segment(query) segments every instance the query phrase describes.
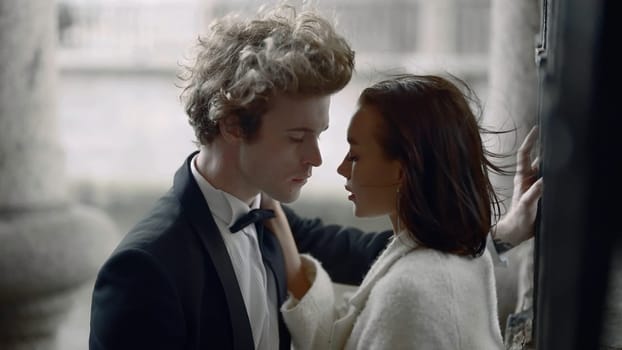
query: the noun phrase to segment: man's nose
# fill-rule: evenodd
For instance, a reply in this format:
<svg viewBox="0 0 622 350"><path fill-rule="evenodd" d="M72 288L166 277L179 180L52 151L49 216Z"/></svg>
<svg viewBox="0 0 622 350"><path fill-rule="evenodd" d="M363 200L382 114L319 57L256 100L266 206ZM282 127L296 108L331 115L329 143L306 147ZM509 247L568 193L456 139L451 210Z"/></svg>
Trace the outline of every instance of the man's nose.
<svg viewBox="0 0 622 350"><path fill-rule="evenodd" d="M306 165L307 164L317 167L321 165L323 160L322 161L322 157L317 140L314 140L307 150L304 161Z"/></svg>

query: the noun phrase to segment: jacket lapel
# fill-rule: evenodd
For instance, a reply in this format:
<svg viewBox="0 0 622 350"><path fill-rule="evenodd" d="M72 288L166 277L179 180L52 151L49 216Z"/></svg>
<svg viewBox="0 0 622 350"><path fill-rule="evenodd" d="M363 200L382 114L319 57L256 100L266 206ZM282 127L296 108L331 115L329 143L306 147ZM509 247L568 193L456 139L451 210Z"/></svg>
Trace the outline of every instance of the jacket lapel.
<svg viewBox="0 0 622 350"><path fill-rule="evenodd" d="M291 348L290 344L291 342L290 335L279 310L281 306L287 297L287 289L285 263L280 244L273 233L260 223L256 224L258 239L264 264L266 268L266 273L274 276L277 293L277 305L276 312L278 312L279 328L279 348L284 350Z"/></svg>
<svg viewBox="0 0 622 350"><path fill-rule="evenodd" d="M243 299L230 258L212 215L208 215L210 210L196 182L192 176L190 168L190 163L196 152L189 156L183 166L175 173L173 189L189 221L196 232L216 269L219 278L224 288L224 293L227 301L233 334L234 349L253 349L254 345L250 323Z"/></svg>
<svg viewBox="0 0 622 350"><path fill-rule="evenodd" d="M278 307L285 301L287 295L286 274L283 254L279 243L274 234L264 227L260 228L264 224L257 224L258 239L263 260L267 270L266 272L274 275L278 293Z"/></svg>

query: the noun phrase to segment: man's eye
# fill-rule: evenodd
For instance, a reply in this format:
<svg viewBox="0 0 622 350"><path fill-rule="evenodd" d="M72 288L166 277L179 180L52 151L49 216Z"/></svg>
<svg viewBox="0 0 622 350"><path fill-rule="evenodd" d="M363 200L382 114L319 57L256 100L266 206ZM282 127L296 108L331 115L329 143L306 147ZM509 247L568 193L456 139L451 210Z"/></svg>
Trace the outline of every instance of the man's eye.
<svg viewBox="0 0 622 350"><path fill-rule="evenodd" d="M353 162L358 160L358 157L355 156L350 153L348 153L346 157L346 160L350 162Z"/></svg>
<svg viewBox="0 0 622 350"><path fill-rule="evenodd" d="M304 133L291 133L289 134L289 138L292 142L296 142L298 143L303 142L304 138Z"/></svg>

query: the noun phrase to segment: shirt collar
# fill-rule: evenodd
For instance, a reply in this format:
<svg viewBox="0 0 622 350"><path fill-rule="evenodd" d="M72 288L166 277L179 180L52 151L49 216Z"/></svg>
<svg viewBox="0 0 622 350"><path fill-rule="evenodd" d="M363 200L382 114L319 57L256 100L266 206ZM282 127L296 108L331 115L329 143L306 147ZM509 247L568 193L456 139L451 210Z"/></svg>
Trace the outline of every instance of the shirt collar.
<svg viewBox="0 0 622 350"><path fill-rule="evenodd" d="M198 185L213 215L224 222L229 227L235 222L237 218L249 212L250 210L259 208L261 200L261 194L258 194L252 201L250 206L238 198L228 193L216 188L211 184L201 175L196 166L195 162L198 156L198 154L191 159L191 168L192 174Z"/></svg>

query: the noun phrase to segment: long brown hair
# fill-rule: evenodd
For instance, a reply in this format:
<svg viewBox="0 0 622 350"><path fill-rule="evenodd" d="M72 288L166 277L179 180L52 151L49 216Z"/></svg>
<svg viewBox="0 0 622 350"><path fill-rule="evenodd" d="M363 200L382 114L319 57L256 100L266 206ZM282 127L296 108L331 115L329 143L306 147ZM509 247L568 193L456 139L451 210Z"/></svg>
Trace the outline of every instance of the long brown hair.
<svg viewBox="0 0 622 350"><path fill-rule="evenodd" d="M452 78L465 87L464 92L449 80L438 76L399 75L378 83L364 90L359 100L360 104L377 108L382 116L383 126L376 132L379 142L388 158L400 160L404 173L400 189L398 212L400 219L416 241L425 246L452 254L478 256L483 253L493 214L499 215L499 202L488 176L490 170L504 174L504 170L489 161L488 156L498 156L485 149L482 142L480 132L487 132L479 126L478 120L469 104L474 95L465 83L456 78Z"/></svg>

